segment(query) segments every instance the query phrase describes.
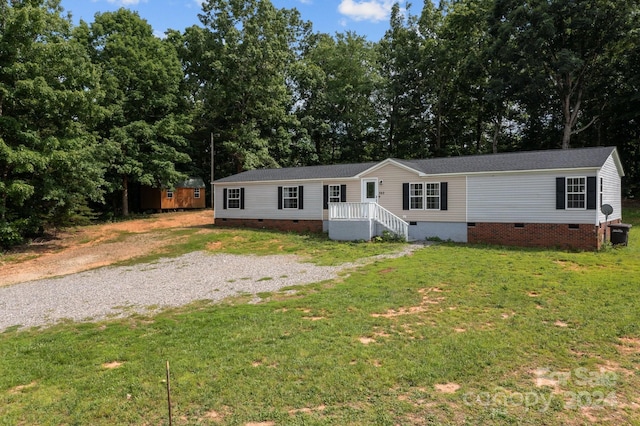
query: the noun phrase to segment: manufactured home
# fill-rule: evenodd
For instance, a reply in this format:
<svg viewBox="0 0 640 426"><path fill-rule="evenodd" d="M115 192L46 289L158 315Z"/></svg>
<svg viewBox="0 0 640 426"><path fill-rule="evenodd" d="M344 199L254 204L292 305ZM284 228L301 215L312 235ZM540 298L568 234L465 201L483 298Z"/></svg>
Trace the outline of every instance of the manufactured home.
<svg viewBox="0 0 640 426"><path fill-rule="evenodd" d="M388 159L378 162L251 170L215 181L215 224L319 232L328 232L330 238L338 240L367 240L387 230L411 240L438 239L460 242L539 247L554 247L591 250L600 248L607 231L607 223L619 223L621 219L621 179L624 174L616 147L589 148L522 152L414 160ZM613 213L605 217L600 207L605 204L613 206Z"/></svg>
<svg viewBox="0 0 640 426"><path fill-rule="evenodd" d="M142 187L140 191L140 205L142 210L152 210L159 211L193 209L201 209L205 208L206 201L205 186L203 179L199 178L191 178L177 183L174 188L162 188Z"/></svg>

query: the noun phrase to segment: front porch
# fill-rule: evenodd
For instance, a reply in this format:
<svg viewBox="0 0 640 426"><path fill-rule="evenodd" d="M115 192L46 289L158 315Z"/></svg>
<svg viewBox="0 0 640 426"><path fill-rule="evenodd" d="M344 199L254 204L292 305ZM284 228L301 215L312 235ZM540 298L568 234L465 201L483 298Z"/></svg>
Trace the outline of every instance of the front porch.
<svg viewBox="0 0 640 426"><path fill-rule="evenodd" d="M399 236L405 240L408 240L408 223L384 208L375 202L341 202L339 203L329 203L329 223L328 230L330 239L345 241L369 240L375 236L380 235L385 229Z"/></svg>

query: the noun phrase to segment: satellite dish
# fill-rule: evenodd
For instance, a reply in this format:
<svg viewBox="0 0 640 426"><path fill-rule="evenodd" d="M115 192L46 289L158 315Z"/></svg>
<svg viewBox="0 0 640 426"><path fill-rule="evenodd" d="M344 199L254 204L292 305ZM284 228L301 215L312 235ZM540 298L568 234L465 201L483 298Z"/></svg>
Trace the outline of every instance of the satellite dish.
<svg viewBox="0 0 640 426"><path fill-rule="evenodd" d="M605 204L601 206L601 212L606 216L608 216L612 214L614 210L612 206L608 204Z"/></svg>

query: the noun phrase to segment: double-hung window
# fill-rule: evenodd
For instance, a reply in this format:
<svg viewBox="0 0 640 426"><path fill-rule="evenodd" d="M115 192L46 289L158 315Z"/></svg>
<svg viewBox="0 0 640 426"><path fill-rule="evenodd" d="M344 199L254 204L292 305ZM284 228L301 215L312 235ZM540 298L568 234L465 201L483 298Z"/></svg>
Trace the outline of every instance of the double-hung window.
<svg viewBox="0 0 640 426"><path fill-rule="evenodd" d="M566 177L566 203L567 209L586 209L586 177Z"/></svg>
<svg viewBox="0 0 640 426"><path fill-rule="evenodd" d="M328 201L331 203L337 203L341 201L341 189L340 185L329 185L328 188L328 197L329 197Z"/></svg>
<svg viewBox="0 0 640 426"><path fill-rule="evenodd" d="M230 209L240 209L241 205L241 192L240 188L229 188L227 192L227 208Z"/></svg>
<svg viewBox="0 0 640 426"><path fill-rule="evenodd" d="M409 192L410 210L422 210L424 205L424 190L423 183L411 183L409 186Z"/></svg>
<svg viewBox="0 0 640 426"><path fill-rule="evenodd" d="M166 194L168 200L169 199L173 199L174 193L174 191L170 190L168 190Z"/></svg>
<svg viewBox="0 0 640 426"><path fill-rule="evenodd" d="M282 193L283 209L298 209L298 186L286 186L282 188Z"/></svg>
<svg viewBox="0 0 640 426"><path fill-rule="evenodd" d="M441 210L441 185L438 181L434 183L412 183L408 184L409 188L408 196L409 210Z"/></svg>
<svg viewBox="0 0 640 426"><path fill-rule="evenodd" d="M194 198L199 199L200 197L200 188L194 188Z"/></svg>
<svg viewBox="0 0 640 426"><path fill-rule="evenodd" d="M426 210L440 210L440 183L426 183L426 191L425 195L426 201Z"/></svg>

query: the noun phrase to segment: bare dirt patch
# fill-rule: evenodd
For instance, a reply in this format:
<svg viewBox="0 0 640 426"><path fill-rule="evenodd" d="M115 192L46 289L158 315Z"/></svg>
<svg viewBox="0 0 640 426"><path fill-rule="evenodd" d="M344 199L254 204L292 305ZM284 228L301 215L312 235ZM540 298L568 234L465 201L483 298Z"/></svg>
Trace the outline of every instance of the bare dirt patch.
<svg viewBox="0 0 640 426"><path fill-rule="evenodd" d="M113 361L111 362L102 364L102 367L106 369L114 369L119 367L124 364L123 363L118 361Z"/></svg>
<svg viewBox="0 0 640 426"><path fill-rule="evenodd" d="M21 393L23 390L35 387L37 383L38 382L34 381L30 383L25 385L20 385L16 386L8 391L10 394L14 394Z"/></svg>
<svg viewBox="0 0 640 426"><path fill-rule="evenodd" d="M436 384L434 385L435 389L439 392L448 394L452 394L459 390L461 386L459 384L453 383L447 383L445 384Z"/></svg>
<svg viewBox="0 0 640 426"><path fill-rule="evenodd" d="M189 228L202 227L201 232L215 232L205 227L213 225L213 212L209 210L199 210L199 211L157 214L144 218L115 223L88 226L59 233L54 239L41 243L34 243L18 252L11 253L10 262L0 255L0 286L45 278L70 274L113 264L122 261L152 253L173 241L151 231L174 228Z"/></svg>
<svg viewBox="0 0 640 426"><path fill-rule="evenodd" d="M310 408L306 407L298 409L293 409L288 411L290 415L295 415L301 413L305 414L309 414L315 412L321 412L325 410L327 406L323 405L319 405L319 406Z"/></svg>
<svg viewBox="0 0 640 426"><path fill-rule="evenodd" d="M640 353L640 338L621 337L623 338L619 338L620 344L615 346L621 354L636 354Z"/></svg>
<svg viewBox="0 0 640 426"><path fill-rule="evenodd" d="M577 272L581 271L585 271L589 269L585 267L578 264L574 262L570 261L557 260L557 261L553 262L560 266L566 270Z"/></svg>
<svg viewBox="0 0 640 426"><path fill-rule="evenodd" d="M445 297L431 297L429 293L441 293L443 290L438 287L435 287L426 289L424 288L417 291L422 295L421 305L409 307L402 307L396 310L395 309L391 309L384 313L380 314L371 314L372 317L394 318L400 316L416 314L424 312L428 310L430 305L436 305L445 300Z"/></svg>

